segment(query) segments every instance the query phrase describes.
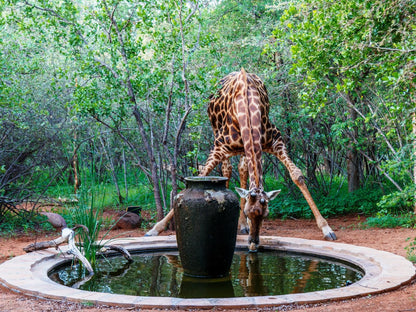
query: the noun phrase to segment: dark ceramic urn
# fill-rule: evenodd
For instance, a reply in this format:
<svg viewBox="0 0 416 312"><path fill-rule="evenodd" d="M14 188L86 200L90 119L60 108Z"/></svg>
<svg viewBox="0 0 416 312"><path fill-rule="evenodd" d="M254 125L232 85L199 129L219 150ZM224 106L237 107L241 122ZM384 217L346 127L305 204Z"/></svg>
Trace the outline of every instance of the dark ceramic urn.
<svg viewBox="0 0 416 312"><path fill-rule="evenodd" d="M223 177L210 177L192 177L186 178L186 188L175 197L174 204L177 244L182 265L185 275L194 277L215 278L228 276L235 248L239 213L239 198L225 186L227 179Z"/></svg>

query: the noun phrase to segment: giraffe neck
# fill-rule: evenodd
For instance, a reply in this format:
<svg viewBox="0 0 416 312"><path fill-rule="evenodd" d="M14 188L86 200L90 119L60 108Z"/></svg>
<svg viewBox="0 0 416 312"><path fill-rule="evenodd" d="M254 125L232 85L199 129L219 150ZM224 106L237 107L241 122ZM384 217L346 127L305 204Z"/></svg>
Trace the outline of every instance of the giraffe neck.
<svg viewBox="0 0 416 312"><path fill-rule="evenodd" d="M246 73L243 68L237 77L234 96L235 110L236 111L243 143L248 168L250 184L250 189L257 188L263 189L262 180L262 169L261 156L262 152L261 141L261 128L260 97L257 88L248 85Z"/></svg>

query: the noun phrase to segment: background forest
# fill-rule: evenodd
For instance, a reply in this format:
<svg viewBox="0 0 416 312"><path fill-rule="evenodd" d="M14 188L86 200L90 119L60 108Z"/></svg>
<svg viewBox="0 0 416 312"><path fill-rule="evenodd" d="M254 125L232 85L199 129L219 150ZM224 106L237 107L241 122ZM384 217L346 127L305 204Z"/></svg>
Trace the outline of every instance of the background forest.
<svg viewBox="0 0 416 312"><path fill-rule="evenodd" d="M170 208L173 196L184 187L183 178L195 174L208 155L213 137L206 110L208 99L223 76L242 67L260 76L268 89L271 106L271 119L283 134L292 159L304 171L308 186L324 216L357 213L371 215L383 225L414 225L415 184L416 27L416 2L412 0L294 0L290 1L182 0L131 1L127 0L86 0L68 1L28 0L22 1L0 0L0 230L4 231L36 222L37 211L44 203L65 202L70 208L73 201L87 202L95 208L117 207L121 210L130 205L139 205L153 217L152 222L162 217ZM270 204L271 217L310 217L309 208L282 165L274 158L264 155L266 190L282 188L282 194ZM21 204L29 202L30 209L23 209ZM232 185L239 180L234 171Z"/></svg>

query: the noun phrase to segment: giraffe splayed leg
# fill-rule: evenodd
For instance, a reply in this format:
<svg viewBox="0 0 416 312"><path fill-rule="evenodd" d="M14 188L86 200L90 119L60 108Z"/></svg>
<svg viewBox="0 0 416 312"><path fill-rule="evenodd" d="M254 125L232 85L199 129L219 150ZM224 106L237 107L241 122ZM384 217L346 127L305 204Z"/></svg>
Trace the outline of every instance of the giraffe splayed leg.
<svg viewBox="0 0 416 312"><path fill-rule="evenodd" d="M229 184L232 174L232 167L231 163L229 159L223 160L221 168L223 177L225 177L229 180L226 181L226 187L229 188Z"/></svg>
<svg viewBox="0 0 416 312"><path fill-rule="evenodd" d="M308 204L315 218L317 225L321 230L323 234L325 239L330 240L336 240L336 235L330 227L327 222L322 216L313 199L305 183L305 179L301 171L292 161L289 157L287 151L283 142L279 135L278 139L273 142L271 149L267 149L264 151L274 155L282 162L289 172L292 180L298 187L302 193Z"/></svg>
<svg viewBox="0 0 416 312"><path fill-rule="evenodd" d="M145 236L157 236L163 231L166 229L171 219L173 218L174 214L174 209L171 209L167 215L161 220L155 224L152 228L152 229L147 232L146 232Z"/></svg>
<svg viewBox="0 0 416 312"><path fill-rule="evenodd" d="M244 156L242 156L241 155L239 165L238 163L238 168L240 180L240 188L245 189L247 189L248 173L248 169L246 161ZM239 221L240 233L243 234L249 234L249 227L248 223L247 218L244 213L244 209L246 204L246 199L243 197L241 197L240 204L240 214Z"/></svg>
<svg viewBox="0 0 416 312"><path fill-rule="evenodd" d="M248 174L248 169L246 161L243 155L240 157L240 161L238 165L238 169L240 181L240 188L245 189L247 188ZM244 208L247 200L243 197L241 197L240 202L240 211L239 222L238 222L240 231L239 229L240 234L249 234L249 224L248 226L247 218L244 214ZM222 162L222 175L228 179L226 185L227 189L229 186L229 182L231 178L232 174L232 166L230 161L231 160L227 159Z"/></svg>

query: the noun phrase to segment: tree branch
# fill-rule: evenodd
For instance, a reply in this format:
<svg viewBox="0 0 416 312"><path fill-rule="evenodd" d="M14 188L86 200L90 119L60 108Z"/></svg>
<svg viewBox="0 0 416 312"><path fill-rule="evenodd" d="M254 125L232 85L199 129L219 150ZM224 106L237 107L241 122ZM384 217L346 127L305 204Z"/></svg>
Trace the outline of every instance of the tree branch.
<svg viewBox="0 0 416 312"><path fill-rule="evenodd" d="M389 48L385 47L375 46L370 43L367 45L365 45L365 47L382 51L387 51L400 52L405 54L410 53L416 52L416 49L405 49Z"/></svg>

